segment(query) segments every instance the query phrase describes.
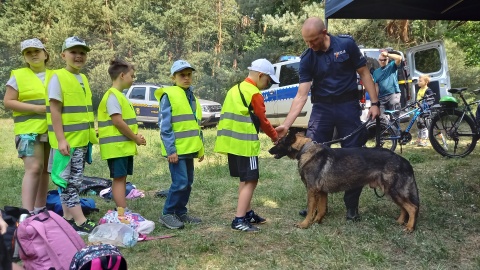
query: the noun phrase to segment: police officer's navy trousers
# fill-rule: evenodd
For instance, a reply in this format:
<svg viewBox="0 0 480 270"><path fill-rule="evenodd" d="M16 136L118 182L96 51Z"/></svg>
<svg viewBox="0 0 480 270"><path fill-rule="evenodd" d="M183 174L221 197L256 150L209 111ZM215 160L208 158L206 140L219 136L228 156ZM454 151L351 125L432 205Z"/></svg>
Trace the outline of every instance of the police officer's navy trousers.
<svg viewBox="0 0 480 270"><path fill-rule="evenodd" d="M358 100L349 101L340 103L316 103L312 104L312 110L306 134L306 136L319 143L327 142L333 140L334 128L336 127L339 139L350 134L362 124L360 117L362 112ZM362 147L365 143L367 138L366 129L363 130L341 142L341 147L345 148ZM360 195L363 187L356 188L346 191L344 195L344 201L347 209L357 208Z"/></svg>

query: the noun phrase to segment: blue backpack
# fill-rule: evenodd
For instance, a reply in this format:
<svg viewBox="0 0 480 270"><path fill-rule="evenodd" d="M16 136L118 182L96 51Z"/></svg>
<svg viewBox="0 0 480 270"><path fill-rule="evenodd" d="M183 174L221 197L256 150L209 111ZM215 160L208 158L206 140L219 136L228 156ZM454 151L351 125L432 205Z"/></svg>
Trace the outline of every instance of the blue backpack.
<svg viewBox="0 0 480 270"><path fill-rule="evenodd" d="M126 260L115 246L108 244L103 244L99 245L95 245L86 247L78 251L73 258L70 265L70 270L126 270L128 269Z"/></svg>
<svg viewBox="0 0 480 270"><path fill-rule="evenodd" d="M47 209L52 211L61 216L63 216L63 211L60 196L58 190L51 190L48 192L47 199L47 203L46 205ZM80 198L81 207L84 214L85 215L87 215L93 212L99 212L99 210L96 206L95 201L91 198Z"/></svg>

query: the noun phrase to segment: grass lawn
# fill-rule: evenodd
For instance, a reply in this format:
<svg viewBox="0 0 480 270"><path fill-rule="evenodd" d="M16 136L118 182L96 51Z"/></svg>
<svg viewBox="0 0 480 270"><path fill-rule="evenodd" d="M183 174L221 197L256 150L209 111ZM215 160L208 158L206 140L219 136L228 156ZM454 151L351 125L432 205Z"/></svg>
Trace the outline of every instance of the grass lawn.
<svg viewBox="0 0 480 270"><path fill-rule="evenodd" d="M158 221L165 199L153 197L154 192L169 187L170 177L166 159L161 156L158 130L143 130L139 131L147 138L147 146L139 148L139 154L135 157L134 176L126 179L148 194L145 198L129 202L129 207L156 222L157 226L152 235L175 235L169 239L142 242L131 248L121 249L131 269L480 269L480 183L479 148L464 159L445 159L428 147L405 146L401 154L399 146L396 151L410 161L414 168L420 195L421 207L416 231L411 234L405 233L395 221L401 211L390 199L376 197L372 189L364 188L360 201L361 222L351 223L345 221L345 209L342 193L329 195L328 213L322 224L316 224L306 230L295 228L293 224L302 220L298 213L306 204L306 193L297 171L297 162L285 158L275 161L267 152L271 145L268 138L262 133L262 152L260 156L260 181L253 199L253 209L267 219L260 233L250 234L231 231L230 224L235 212L237 196L238 180L230 177L225 156L213 153L216 129L205 129L206 158L202 163L196 162L195 180L188 208L190 213L203 219L203 224L198 226L188 225L182 230L169 230L159 225ZM0 167L0 180L1 184L0 207L7 205L20 206L21 181L23 174L23 162L17 158L14 146L13 121L9 119L0 119L0 153L2 160ZM85 175L109 178L107 163L100 159L99 149L97 145L94 149L94 164L86 166ZM113 208L115 204L96 197L100 213L89 216L97 221L107 210Z"/></svg>

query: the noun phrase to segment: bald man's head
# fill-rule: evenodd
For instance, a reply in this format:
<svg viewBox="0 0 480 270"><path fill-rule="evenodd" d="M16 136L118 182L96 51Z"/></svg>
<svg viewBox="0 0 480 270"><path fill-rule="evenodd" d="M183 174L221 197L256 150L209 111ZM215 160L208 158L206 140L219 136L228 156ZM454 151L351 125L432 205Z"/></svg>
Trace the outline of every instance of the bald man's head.
<svg viewBox="0 0 480 270"><path fill-rule="evenodd" d="M324 50L328 49L330 40L327 35L327 31L324 24L323 20L317 17L313 17L306 19L302 27L302 36L304 40L309 47L310 48L315 51Z"/></svg>

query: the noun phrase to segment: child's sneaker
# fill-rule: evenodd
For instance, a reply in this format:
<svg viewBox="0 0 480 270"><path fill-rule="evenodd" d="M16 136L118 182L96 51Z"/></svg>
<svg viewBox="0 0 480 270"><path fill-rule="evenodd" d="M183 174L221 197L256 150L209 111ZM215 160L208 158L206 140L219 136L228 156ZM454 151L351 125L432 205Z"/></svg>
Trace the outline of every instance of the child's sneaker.
<svg viewBox="0 0 480 270"><path fill-rule="evenodd" d="M251 232L259 232L260 230L259 228L252 225L244 218L238 219L235 218L232 222L231 226L232 230L236 231Z"/></svg>
<svg viewBox="0 0 480 270"><path fill-rule="evenodd" d="M428 144L427 140L421 140L418 144L417 146L421 147L425 147L429 145Z"/></svg>
<svg viewBox="0 0 480 270"><path fill-rule="evenodd" d="M96 224L92 221L88 219L82 224L81 225L77 225L74 221L72 225L75 230L80 234L88 234L93 231L93 230L96 226Z"/></svg>
<svg viewBox="0 0 480 270"><path fill-rule="evenodd" d="M165 226L170 229L180 229L184 227L184 223L175 215L169 214L164 214L166 215L162 215L159 219L159 222Z"/></svg>
<svg viewBox="0 0 480 270"><path fill-rule="evenodd" d="M252 210L246 214L245 218L249 223L254 224L262 224L266 223L266 219L259 216Z"/></svg>

